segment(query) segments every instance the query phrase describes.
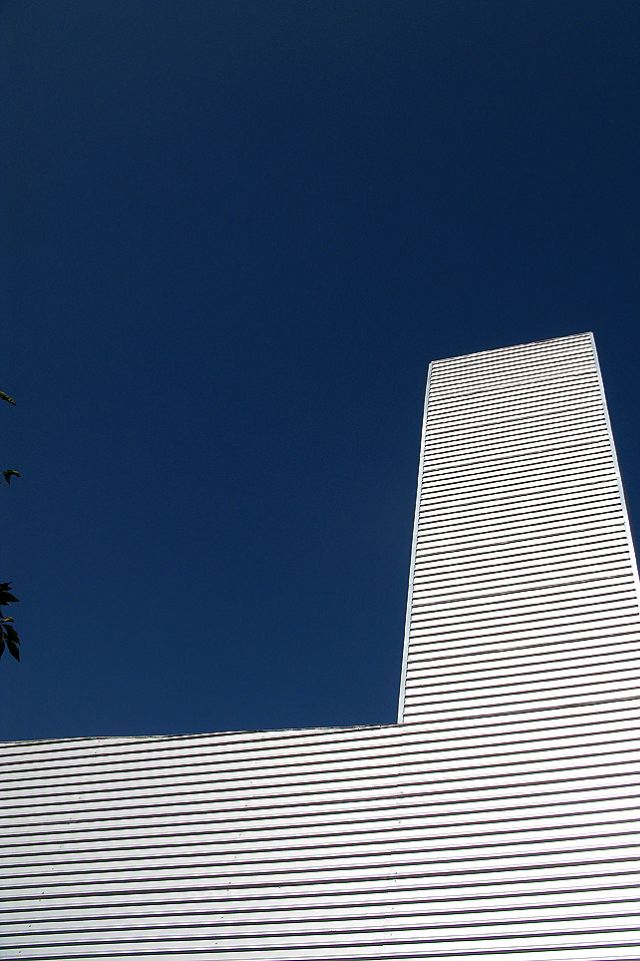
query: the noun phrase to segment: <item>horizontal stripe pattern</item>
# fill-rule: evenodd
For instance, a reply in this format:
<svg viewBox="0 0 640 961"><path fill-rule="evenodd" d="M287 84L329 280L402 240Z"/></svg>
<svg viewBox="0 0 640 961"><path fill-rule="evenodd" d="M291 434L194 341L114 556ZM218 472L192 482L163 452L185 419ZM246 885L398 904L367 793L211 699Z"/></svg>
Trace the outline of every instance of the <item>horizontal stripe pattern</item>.
<svg viewBox="0 0 640 961"><path fill-rule="evenodd" d="M432 363L425 413L400 719L414 722L438 716L438 712L493 713L525 703L542 712L587 696L616 698L637 685L637 662L622 659L608 665L591 653L591 643L598 630L614 645L638 620L638 579L592 336L576 336ZM517 660L504 659L501 668L488 674L480 663L477 678L472 664L460 672L460 654L485 660L508 646ZM574 656L561 671L549 663L549 649L559 643ZM524 669L520 656L523 645L530 655Z"/></svg>
<svg viewBox="0 0 640 961"><path fill-rule="evenodd" d="M583 335L437 362L431 366L423 438L400 715L398 725L157 737L77 739L0 744L0 956L45 961L76 959L190 958L215 961L368 961L451 958L604 961L640 958L640 684L637 576L592 339Z"/></svg>

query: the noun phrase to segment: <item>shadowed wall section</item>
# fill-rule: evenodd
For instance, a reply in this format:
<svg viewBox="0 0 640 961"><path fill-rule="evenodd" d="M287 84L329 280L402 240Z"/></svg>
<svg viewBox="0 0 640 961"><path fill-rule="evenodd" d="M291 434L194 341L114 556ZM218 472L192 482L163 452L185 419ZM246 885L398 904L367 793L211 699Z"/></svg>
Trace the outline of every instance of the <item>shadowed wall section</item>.
<svg viewBox="0 0 640 961"><path fill-rule="evenodd" d="M430 369L399 724L386 726L148 738L104 738L0 744L2 799L0 807L0 957L47 960L72 959L192 958L197 961L359 961L457 958L604 961L640 959L640 892L637 805L640 790L637 578L592 339L584 335L435 362Z"/></svg>

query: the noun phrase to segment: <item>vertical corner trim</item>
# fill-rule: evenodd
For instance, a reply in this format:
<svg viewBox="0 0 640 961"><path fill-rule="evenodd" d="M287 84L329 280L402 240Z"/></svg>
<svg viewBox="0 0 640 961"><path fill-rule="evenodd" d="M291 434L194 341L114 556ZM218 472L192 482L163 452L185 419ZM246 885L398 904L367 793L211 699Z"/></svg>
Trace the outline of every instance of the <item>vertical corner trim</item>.
<svg viewBox="0 0 640 961"><path fill-rule="evenodd" d="M592 348L602 405L611 452L622 511L625 531L631 564L636 596L636 602L640 612L640 578L638 572L637 562L622 479L610 418L606 396L594 334L590 331L588 334Z"/></svg>
<svg viewBox="0 0 640 961"><path fill-rule="evenodd" d="M404 717L404 702L410 637L412 602L418 536L418 532L425 459L427 414L429 391L433 362L428 367L420 442L420 449L416 498L408 589L405 620L404 646L399 695L397 724L403 723Z"/></svg>

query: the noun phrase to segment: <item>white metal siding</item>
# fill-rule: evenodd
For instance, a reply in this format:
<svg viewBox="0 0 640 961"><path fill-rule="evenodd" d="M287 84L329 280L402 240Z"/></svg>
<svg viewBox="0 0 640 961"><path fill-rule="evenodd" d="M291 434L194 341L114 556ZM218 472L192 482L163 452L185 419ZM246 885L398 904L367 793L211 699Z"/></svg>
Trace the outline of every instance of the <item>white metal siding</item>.
<svg viewBox="0 0 640 961"><path fill-rule="evenodd" d="M431 365L408 621L403 723L387 726L149 738L109 738L0 745L2 792L0 811L0 958L190 958L215 961L311 961L447 958L607 961L640 958L640 839L638 835L640 672L637 578L591 337L585 335L444 361Z"/></svg>
<svg viewBox="0 0 640 961"><path fill-rule="evenodd" d="M589 698L613 703L637 687L640 659L635 657L638 621L637 573L593 339L586 334L436 362L431 365L425 416L400 719L413 722L455 713L462 717L520 708L544 712Z"/></svg>

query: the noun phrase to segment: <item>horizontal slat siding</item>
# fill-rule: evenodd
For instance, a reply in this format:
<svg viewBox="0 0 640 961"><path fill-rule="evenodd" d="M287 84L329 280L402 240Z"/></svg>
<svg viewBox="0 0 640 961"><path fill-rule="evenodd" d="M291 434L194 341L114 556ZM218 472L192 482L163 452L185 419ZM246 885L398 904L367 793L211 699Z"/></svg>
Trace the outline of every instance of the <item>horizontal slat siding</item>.
<svg viewBox="0 0 640 961"><path fill-rule="evenodd" d="M543 707L545 702L568 703L585 695L623 697L638 684L636 660L620 659L610 666L588 662L561 670L549 666L548 646L562 640L579 661L598 630L613 644L638 622L637 580L595 352L589 335L568 338L431 364L425 419L405 675L401 713L403 721L427 720L443 709L495 712L525 702ZM501 675L475 677L472 663L463 676L455 668L461 652L483 658L497 643L519 655L521 644L534 642L526 669L510 670L507 662ZM576 562L591 565L599 577L576 576ZM548 572L544 587L537 585L541 570ZM617 575L605 583L602 576L614 568ZM518 585L518 592L505 590L506 584Z"/></svg>
<svg viewBox="0 0 640 961"><path fill-rule="evenodd" d="M599 756L593 728L601 711L622 708L638 688L638 579L595 351L590 335L579 336L431 364L424 421L400 717L405 723L443 724L457 722L481 728L488 722L520 722L525 714L550 731L577 712L591 728L581 746ZM559 771L580 777L589 788L582 801L573 794L576 816L594 802L605 782L620 789L614 756L603 757L589 776L576 755L556 756ZM640 746L629 746L629 768L639 770ZM617 737L632 736L636 723L629 714ZM559 789L561 784L541 781L536 796ZM526 766L532 775L541 757L531 754ZM504 746L499 738L491 747L498 759ZM599 835L593 846L609 849L603 834ZM483 793L479 784L469 810ZM472 777L473 761L461 762ZM521 850L513 834L513 851ZM513 794L514 811L521 801Z"/></svg>
<svg viewBox="0 0 640 961"><path fill-rule="evenodd" d="M604 961L640 958L640 627L637 580L591 339L581 336L440 362L431 368L411 596L401 725L145 738L101 738L0 745L0 957L51 961L55 959L197 958L203 961L368 961L451 958Z"/></svg>

